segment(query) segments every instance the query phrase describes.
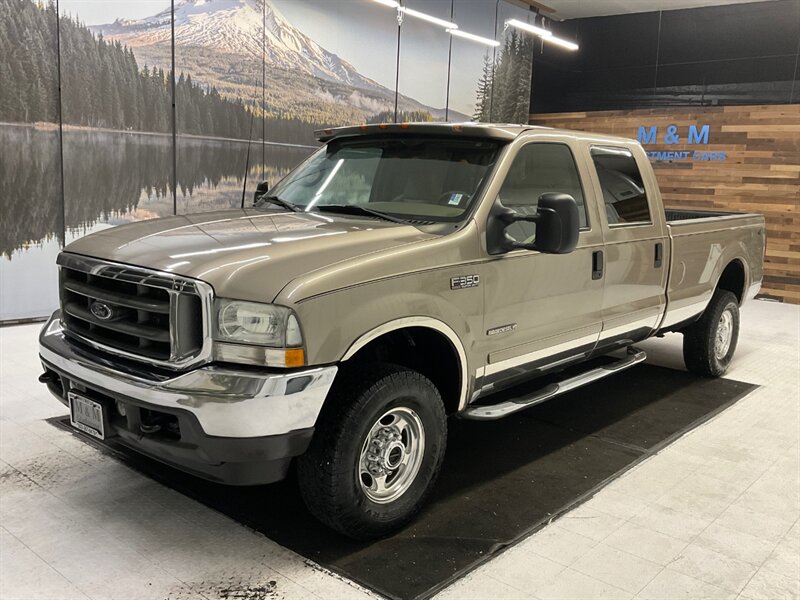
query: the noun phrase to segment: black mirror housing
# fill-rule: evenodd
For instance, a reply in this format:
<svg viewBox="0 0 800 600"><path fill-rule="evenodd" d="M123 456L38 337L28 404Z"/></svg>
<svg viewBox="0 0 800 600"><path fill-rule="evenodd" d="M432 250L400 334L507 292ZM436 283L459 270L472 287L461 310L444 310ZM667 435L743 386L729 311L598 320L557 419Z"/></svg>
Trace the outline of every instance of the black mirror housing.
<svg viewBox="0 0 800 600"><path fill-rule="evenodd" d="M576 202L571 195L560 193L546 193L540 197L538 207L537 235L534 244L537 250L547 253L564 254L572 252L577 245L580 227L579 213Z"/></svg>
<svg viewBox="0 0 800 600"><path fill-rule="evenodd" d="M487 245L490 254L498 254L517 249L529 249L551 254L564 254L572 252L577 245L580 227L580 220L577 204L571 195L560 193L545 193L539 197L537 213L531 216L520 215L514 210L504 206L498 199L492 209L487 226ZM527 221L536 223L536 240L530 244L519 243L505 232L507 226L518 221Z"/></svg>
<svg viewBox="0 0 800 600"><path fill-rule="evenodd" d="M259 200L262 196L268 192L270 188L269 181L262 181L258 183L254 194L253 204L255 205Z"/></svg>

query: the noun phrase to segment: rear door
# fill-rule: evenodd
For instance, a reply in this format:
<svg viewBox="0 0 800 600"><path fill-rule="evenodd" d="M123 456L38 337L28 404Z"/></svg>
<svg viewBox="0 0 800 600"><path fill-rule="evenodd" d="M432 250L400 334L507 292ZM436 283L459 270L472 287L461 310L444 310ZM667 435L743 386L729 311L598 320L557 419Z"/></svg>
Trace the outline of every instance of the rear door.
<svg viewBox="0 0 800 600"><path fill-rule="evenodd" d="M645 154L638 145L611 145L600 144L588 146L593 170L592 177L599 202L605 243L604 256L604 276L605 284L602 304L603 326L598 345L598 351L608 347L625 345L645 338L656 328L663 314L666 302L665 291L668 266L669 239L664 220L660 194Z"/></svg>

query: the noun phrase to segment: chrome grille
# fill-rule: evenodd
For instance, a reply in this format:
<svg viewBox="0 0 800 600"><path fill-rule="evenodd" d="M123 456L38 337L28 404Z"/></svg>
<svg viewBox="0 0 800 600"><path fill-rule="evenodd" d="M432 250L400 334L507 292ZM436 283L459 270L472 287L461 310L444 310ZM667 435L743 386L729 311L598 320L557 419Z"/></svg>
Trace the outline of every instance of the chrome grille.
<svg viewBox="0 0 800 600"><path fill-rule="evenodd" d="M102 350L166 366L179 367L202 360L208 353L208 319L211 291L207 284L167 273L154 271L63 253L57 259L60 266L60 296L63 326L67 334Z"/></svg>

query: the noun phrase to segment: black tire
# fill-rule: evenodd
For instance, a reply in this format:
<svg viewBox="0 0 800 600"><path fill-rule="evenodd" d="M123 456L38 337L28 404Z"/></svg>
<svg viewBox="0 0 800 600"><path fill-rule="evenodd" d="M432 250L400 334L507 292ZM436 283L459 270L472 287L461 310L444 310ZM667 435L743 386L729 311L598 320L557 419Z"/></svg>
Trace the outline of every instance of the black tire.
<svg viewBox="0 0 800 600"><path fill-rule="evenodd" d="M719 377L727 371L735 351L738 339L739 327L739 311L737 299L733 293L723 290L717 290L699 320L684 330L683 353L685 364L688 370L696 374L708 377ZM730 341L724 354L718 357L717 346L717 335L722 325L722 320L725 313L729 315L730 321Z"/></svg>
<svg viewBox="0 0 800 600"><path fill-rule="evenodd" d="M394 365L378 364L369 368L341 373L318 420L309 450L297 460L297 479L303 500L312 514L324 524L352 538L364 540L383 536L407 524L425 503L437 479L445 452L447 429L445 409L437 388L422 374ZM387 503L376 503L368 497L360 482L359 469L361 453L368 435L386 412L398 408L411 410L418 418L424 429L424 450L420 452L419 469L402 495Z"/></svg>

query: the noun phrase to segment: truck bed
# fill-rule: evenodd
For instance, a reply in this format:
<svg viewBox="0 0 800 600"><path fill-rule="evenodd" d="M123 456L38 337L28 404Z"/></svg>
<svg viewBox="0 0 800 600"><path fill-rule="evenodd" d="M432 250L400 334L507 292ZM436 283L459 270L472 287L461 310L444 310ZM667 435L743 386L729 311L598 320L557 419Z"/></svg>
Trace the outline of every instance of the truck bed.
<svg viewBox="0 0 800 600"><path fill-rule="evenodd" d="M724 217L734 215L738 213L707 211L673 209L665 208L665 218L668 223L689 220Z"/></svg>
<svg viewBox="0 0 800 600"><path fill-rule="evenodd" d="M763 215L723 212L666 209L665 213L671 242L670 272L667 287L667 306L661 329L668 329L700 315L710 300L719 279L726 268L741 269L737 275L743 279L740 302L752 296L758 291L763 275L762 259L765 246L765 224Z"/></svg>

